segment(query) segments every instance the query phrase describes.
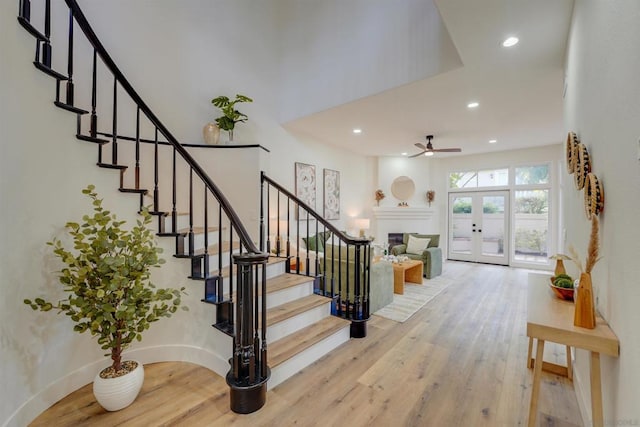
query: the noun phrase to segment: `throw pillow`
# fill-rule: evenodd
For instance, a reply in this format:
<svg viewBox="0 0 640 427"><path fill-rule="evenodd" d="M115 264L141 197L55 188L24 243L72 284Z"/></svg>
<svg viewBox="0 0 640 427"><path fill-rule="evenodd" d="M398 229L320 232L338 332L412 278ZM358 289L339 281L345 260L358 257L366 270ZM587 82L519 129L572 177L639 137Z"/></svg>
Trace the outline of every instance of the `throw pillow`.
<svg viewBox="0 0 640 427"><path fill-rule="evenodd" d="M407 246L406 253L410 254L421 255L427 247L430 241L430 238L418 238L410 234Z"/></svg>
<svg viewBox="0 0 640 427"><path fill-rule="evenodd" d="M319 239L317 235L315 235L308 238L302 238L306 246L307 250L312 251L324 252L324 247L323 242L321 238Z"/></svg>

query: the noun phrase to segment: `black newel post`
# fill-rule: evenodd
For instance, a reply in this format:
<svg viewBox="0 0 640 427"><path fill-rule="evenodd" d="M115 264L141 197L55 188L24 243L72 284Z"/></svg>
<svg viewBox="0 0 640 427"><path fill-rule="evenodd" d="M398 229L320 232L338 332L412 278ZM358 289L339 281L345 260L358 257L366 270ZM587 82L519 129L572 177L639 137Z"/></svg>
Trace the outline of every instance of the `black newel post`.
<svg viewBox="0 0 640 427"><path fill-rule="evenodd" d="M237 267L237 285L233 350L230 369L226 377L227 383L230 387L230 406L232 411L243 414L251 413L260 409L266 402L267 382L270 376L270 370L267 364L266 321L266 301L265 297L261 307L262 313L258 320L258 288L262 288L262 294L265 295L266 279L265 271L268 254L241 253L233 256L234 263ZM258 266L261 266L262 275L258 274ZM262 332L261 337L257 334L259 328ZM253 283L258 280L263 283Z"/></svg>

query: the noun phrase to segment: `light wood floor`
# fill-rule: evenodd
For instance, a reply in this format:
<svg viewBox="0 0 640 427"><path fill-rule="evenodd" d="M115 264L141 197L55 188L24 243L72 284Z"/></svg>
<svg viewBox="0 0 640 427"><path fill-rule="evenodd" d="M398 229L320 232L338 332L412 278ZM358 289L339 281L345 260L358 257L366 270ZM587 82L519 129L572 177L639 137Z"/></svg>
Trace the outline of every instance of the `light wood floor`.
<svg viewBox="0 0 640 427"><path fill-rule="evenodd" d="M459 282L452 284L405 323L399 323L376 316L369 321L367 338L352 340L269 392L265 407L251 415L236 415L229 410L228 388L223 378L206 369L191 364L170 362L145 365L146 379L140 395L130 407L116 413L107 413L95 402L89 385L67 396L36 419L33 425L60 426L294 426L477 426L513 426L526 425L533 373L526 368L527 339L526 334L526 285L527 271L494 266L447 263L464 271ZM582 425L572 383L565 378L543 373L538 419L542 426L573 427ZM550 346L546 360L564 361L563 346Z"/></svg>

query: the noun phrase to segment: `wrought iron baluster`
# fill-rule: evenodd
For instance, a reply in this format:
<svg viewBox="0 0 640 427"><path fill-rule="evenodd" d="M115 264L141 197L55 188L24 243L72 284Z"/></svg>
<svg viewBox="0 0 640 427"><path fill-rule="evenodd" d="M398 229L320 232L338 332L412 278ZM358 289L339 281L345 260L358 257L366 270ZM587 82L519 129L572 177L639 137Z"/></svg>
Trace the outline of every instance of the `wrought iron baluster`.
<svg viewBox="0 0 640 427"><path fill-rule="evenodd" d="M45 34L46 40L42 44L42 55L41 60L42 64L51 69L52 61L52 48L50 43L51 23L51 9L50 0L46 0L45 5Z"/></svg>
<svg viewBox="0 0 640 427"><path fill-rule="evenodd" d="M223 215L222 207L219 203L218 216L218 259L217 263L218 267L218 276L219 276L217 296L218 302L222 302L223 298L223 283L222 274L223 252L222 250L223 240L222 214ZM232 267L230 264L229 269L229 280L232 284L232 278L233 274Z"/></svg>
<svg viewBox="0 0 640 427"><path fill-rule="evenodd" d="M203 266L202 277L205 278L209 277L209 247L208 236L209 232L208 227L208 190L206 186L204 186L204 251Z"/></svg>
<svg viewBox="0 0 640 427"><path fill-rule="evenodd" d="M117 79L114 75L113 96L113 106L112 129L112 164L115 165L118 163L117 136L117 92L118 84ZM120 187L122 188L124 187L123 182L123 177L121 174L121 178Z"/></svg>
<svg viewBox="0 0 640 427"><path fill-rule="evenodd" d="M194 209L193 208L193 169L194 168L190 167L189 180L189 220L188 243L188 252L189 256L194 256L194 248L195 244L194 240L193 221L194 221L193 214Z"/></svg>
<svg viewBox="0 0 640 427"><path fill-rule="evenodd" d="M177 179L176 160L177 154L175 145L173 149L172 170L172 227L171 232L175 234L177 231Z"/></svg>
<svg viewBox="0 0 640 427"><path fill-rule="evenodd" d="M158 129L159 128L155 127L154 155L154 197L153 195L154 211L156 212L160 212L159 195L159 152ZM164 233L164 216L161 220L163 225L162 230Z"/></svg>
<svg viewBox="0 0 640 427"><path fill-rule="evenodd" d="M74 105L74 95L73 72L73 49L74 41L73 32L74 22L73 13L73 9L69 9L69 30L68 53L68 78L66 84L66 104L72 106Z"/></svg>
<svg viewBox="0 0 640 427"><path fill-rule="evenodd" d="M135 152L135 170L134 168L135 174L135 189L140 189L140 109L141 108L137 107L136 114L136 129Z"/></svg>

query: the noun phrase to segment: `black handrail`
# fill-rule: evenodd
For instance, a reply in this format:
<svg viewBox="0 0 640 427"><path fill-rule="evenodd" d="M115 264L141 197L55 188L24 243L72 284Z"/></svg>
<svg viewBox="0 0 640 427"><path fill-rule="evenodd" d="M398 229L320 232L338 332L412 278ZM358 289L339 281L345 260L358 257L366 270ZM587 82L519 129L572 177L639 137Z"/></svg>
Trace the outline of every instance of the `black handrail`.
<svg viewBox="0 0 640 427"><path fill-rule="evenodd" d="M151 122L160 132L184 159L205 184L220 204L233 225L243 245L249 253L260 253L237 214L227 199L207 174L150 109L127 80L110 56L96 35L79 6L75 0L65 0L79 26L104 63L124 90Z"/></svg>
<svg viewBox="0 0 640 427"><path fill-rule="evenodd" d="M311 215L319 222L346 243L356 245L363 245L367 244L371 241L366 238L357 238L345 234L330 223L312 208L288 190L272 179L267 176L263 171L261 175L262 182L266 182L291 199L302 208Z"/></svg>
<svg viewBox="0 0 640 427"><path fill-rule="evenodd" d="M286 243L284 247L284 256L289 260L295 261L295 273L302 274L300 254L300 221L306 221L307 242L310 236L309 221L310 216L316 220L315 229L316 240L320 238L319 228L321 224L324 232L331 231L331 255L325 251L321 263L319 259L320 251L316 242L315 250L307 246L304 275L311 276L309 253L315 251L314 272L314 291L319 294L330 297L334 300L331 314L351 320L351 336L357 338L366 337L366 323L369 318L371 248L369 239L349 236L339 230L307 204L281 185L266 175L264 170L261 174L260 243L261 249L265 250L265 235L266 237L266 251L271 251L270 222L273 218L268 218L265 228L265 204L268 215L272 208L276 215L276 227L277 238L275 246L276 255L280 256L283 252L280 240L281 194L286 200ZM295 258L291 252L290 239L290 220L291 202L295 211L299 214L301 210L307 215L306 219L298 218L296 229L297 246ZM291 262L286 262L286 270L291 273ZM277 207L271 208L271 198L273 197ZM272 186L277 192L272 195L270 191ZM350 247L355 248L350 256ZM343 283L343 272L347 283Z"/></svg>

